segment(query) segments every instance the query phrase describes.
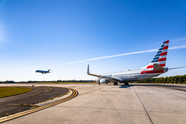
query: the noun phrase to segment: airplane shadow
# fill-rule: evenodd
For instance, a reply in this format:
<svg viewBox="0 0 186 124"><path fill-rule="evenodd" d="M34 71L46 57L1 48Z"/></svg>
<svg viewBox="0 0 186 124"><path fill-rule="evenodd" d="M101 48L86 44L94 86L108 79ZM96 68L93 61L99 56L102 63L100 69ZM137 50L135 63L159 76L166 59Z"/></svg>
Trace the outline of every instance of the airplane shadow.
<svg viewBox="0 0 186 124"><path fill-rule="evenodd" d="M170 84L171 85L165 84L141 84L143 83L137 84L136 82L136 84L122 85L118 88L127 88L135 86L140 86L153 87L164 87L178 89L179 88L184 88L184 90L185 92L186 90L185 90L186 86L181 85L183 86L172 85ZM179 90L180 90L181 89L179 89Z"/></svg>
<svg viewBox="0 0 186 124"><path fill-rule="evenodd" d="M135 85L122 85L118 88L128 88L133 86Z"/></svg>

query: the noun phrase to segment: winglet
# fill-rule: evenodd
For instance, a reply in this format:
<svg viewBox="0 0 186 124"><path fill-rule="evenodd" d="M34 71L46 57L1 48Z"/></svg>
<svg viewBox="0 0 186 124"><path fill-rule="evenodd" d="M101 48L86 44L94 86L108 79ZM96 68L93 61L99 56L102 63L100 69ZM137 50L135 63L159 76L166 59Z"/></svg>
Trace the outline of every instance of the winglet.
<svg viewBox="0 0 186 124"><path fill-rule="evenodd" d="M89 74L89 66L88 64L87 70L87 74Z"/></svg>
<svg viewBox="0 0 186 124"><path fill-rule="evenodd" d="M95 74L89 73L89 64L87 67L87 74L93 76L101 78L104 78L108 80L113 80L120 81L117 79L105 76L103 76Z"/></svg>

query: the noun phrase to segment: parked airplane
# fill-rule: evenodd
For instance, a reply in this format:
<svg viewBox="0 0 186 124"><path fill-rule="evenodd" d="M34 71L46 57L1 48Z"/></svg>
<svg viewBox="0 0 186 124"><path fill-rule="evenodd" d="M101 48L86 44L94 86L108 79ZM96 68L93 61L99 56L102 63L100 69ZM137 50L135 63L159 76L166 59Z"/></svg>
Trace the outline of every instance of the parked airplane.
<svg viewBox="0 0 186 124"><path fill-rule="evenodd" d="M93 74L89 73L89 66L88 64L87 73L89 75L98 77L99 78L95 81L99 84L102 83L114 82L114 85L118 85L118 82L123 83L125 83L125 85L128 85L128 82L137 81L147 79L149 79L153 77L157 76L166 72L171 69L183 68L181 67L171 68L165 67L166 63L166 60L168 49L169 40L165 41L164 41L159 49L155 55L150 63L146 66L138 70L134 70L132 71L128 70L123 72L110 73L101 75Z"/></svg>
<svg viewBox="0 0 186 124"><path fill-rule="evenodd" d="M42 70L37 70L34 72L39 73L46 74L47 73L51 73L50 70L50 68L48 71Z"/></svg>

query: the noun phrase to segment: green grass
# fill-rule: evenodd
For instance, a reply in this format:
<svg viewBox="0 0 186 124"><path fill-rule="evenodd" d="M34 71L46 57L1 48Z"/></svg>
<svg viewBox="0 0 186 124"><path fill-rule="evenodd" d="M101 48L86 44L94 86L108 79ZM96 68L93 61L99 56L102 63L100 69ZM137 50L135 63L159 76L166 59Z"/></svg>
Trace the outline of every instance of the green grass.
<svg viewBox="0 0 186 124"><path fill-rule="evenodd" d="M23 93L27 92L32 90L32 89L24 87L0 87L0 98L11 96Z"/></svg>
<svg viewBox="0 0 186 124"><path fill-rule="evenodd" d="M36 84L97 84L97 82L85 83L71 82L40 82L36 83L33 83L33 85Z"/></svg>

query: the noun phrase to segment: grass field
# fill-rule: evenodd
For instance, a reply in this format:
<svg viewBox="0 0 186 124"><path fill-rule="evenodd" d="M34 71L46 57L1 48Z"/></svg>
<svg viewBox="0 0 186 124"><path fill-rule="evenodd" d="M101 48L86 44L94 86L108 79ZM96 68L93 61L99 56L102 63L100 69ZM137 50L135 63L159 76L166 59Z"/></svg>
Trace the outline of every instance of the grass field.
<svg viewBox="0 0 186 124"><path fill-rule="evenodd" d="M32 89L24 87L0 87L0 98L11 96L23 93L27 92L32 90Z"/></svg>
<svg viewBox="0 0 186 124"><path fill-rule="evenodd" d="M36 84L97 84L97 82L86 83L82 83L68 82L39 82L37 83L33 83L33 85Z"/></svg>

